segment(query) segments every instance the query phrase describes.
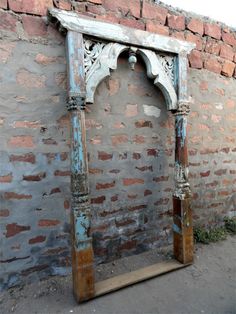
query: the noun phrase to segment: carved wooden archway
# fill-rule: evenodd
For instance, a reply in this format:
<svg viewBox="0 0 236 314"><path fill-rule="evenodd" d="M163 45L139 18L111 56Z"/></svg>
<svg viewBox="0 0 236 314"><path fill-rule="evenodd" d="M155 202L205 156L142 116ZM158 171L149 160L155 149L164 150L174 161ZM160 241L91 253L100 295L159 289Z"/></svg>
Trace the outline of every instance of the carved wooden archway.
<svg viewBox="0 0 236 314"><path fill-rule="evenodd" d="M180 268L193 262L193 241L192 214L190 206L191 193L188 181L187 129L187 115L190 109L190 104L187 92L187 69L188 65L187 54L194 48L194 44L155 34L118 25L101 22L80 16L73 12L51 9L48 16L66 35L68 78L68 101L67 105L71 118L71 185L72 207L71 215L72 231L72 257L73 289L76 300L80 302L171 270ZM160 88L165 98L168 110L175 114L175 186L173 190L173 235L174 255L177 261L173 261L166 265L153 265L141 270L106 280L95 284L94 275L94 262L92 240L89 233L90 223L90 211L88 177L88 165L86 147L85 115L84 110L87 103L93 103L95 90L99 83L106 77L110 75L110 71L117 69L117 59L124 50L129 50L131 57L130 62L135 63L135 54L141 55L146 65L148 78L153 79L154 85Z"/></svg>

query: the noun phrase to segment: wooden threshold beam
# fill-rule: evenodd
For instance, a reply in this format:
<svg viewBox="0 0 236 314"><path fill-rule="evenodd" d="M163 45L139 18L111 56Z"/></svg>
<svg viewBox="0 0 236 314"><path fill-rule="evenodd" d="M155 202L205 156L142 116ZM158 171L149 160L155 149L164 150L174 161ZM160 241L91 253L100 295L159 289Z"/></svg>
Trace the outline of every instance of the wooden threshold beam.
<svg viewBox="0 0 236 314"><path fill-rule="evenodd" d="M127 273L120 275L95 283L95 293L94 297L96 297L115 291L130 285L158 276L168 272L182 268L191 265L191 263L185 264L180 263L174 259L172 260L162 262Z"/></svg>

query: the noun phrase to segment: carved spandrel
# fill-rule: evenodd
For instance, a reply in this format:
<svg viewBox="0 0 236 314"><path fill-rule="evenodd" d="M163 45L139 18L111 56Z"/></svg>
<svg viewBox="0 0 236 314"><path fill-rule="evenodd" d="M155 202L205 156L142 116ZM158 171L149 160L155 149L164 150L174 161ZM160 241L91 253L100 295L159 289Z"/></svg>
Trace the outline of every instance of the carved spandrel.
<svg viewBox="0 0 236 314"><path fill-rule="evenodd" d="M88 72L102 52L103 49L105 45L105 43L97 41L90 39L84 38L84 62L85 74L86 76Z"/></svg>

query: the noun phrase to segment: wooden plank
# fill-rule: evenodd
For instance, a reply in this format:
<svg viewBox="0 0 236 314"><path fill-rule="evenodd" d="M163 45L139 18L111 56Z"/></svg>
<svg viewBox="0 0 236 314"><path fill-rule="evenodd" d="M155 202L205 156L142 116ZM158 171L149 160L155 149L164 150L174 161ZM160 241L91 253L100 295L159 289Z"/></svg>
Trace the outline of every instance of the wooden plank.
<svg viewBox="0 0 236 314"><path fill-rule="evenodd" d="M168 272L188 266L189 264L182 264L175 260L172 260L159 263L146 267L127 273L110 278L101 282L95 283L95 297L101 296L101 295L112 292L125 287L154 277Z"/></svg>
<svg viewBox="0 0 236 314"><path fill-rule="evenodd" d="M49 18L54 22L60 21L61 26L65 29L97 37L103 39L136 46L152 49L175 53L179 53L183 51L188 53L197 46L193 43L192 43L161 35L128 27L122 25L109 23L87 18L74 12L61 10L53 8L49 10Z"/></svg>

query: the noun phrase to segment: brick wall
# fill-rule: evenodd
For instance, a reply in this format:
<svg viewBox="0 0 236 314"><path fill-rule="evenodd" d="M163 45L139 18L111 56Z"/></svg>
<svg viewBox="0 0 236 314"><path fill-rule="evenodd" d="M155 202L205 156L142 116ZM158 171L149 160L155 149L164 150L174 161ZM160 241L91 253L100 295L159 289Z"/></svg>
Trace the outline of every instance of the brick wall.
<svg viewBox="0 0 236 314"><path fill-rule="evenodd" d="M1 265L0 286L5 287L47 276L49 274L66 274L70 269L70 255L69 216L70 208L69 185L69 119L65 108L66 96L66 65L64 39L52 26L47 24L45 16L48 7L54 6L66 10L74 10L88 16L195 42L197 46L189 57L189 90L196 102L192 105L189 121L189 142L190 182L193 193L194 222L207 225L219 223L225 215L234 215L236 206L236 148L235 144L236 106L236 35L233 30L221 24L156 4L151 1L115 1L101 0L79 1L54 1L0 0L0 195L0 261ZM166 112L163 98L146 77L141 59L134 73L128 69L126 57L119 60L119 67L110 78L101 83L97 91L95 104L90 106L86 115L88 153L89 159L94 245L97 263L114 259L124 255L137 253L155 246L161 246L171 243L171 191L173 184L173 117ZM155 115L149 116L146 109L154 106Z"/></svg>

